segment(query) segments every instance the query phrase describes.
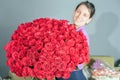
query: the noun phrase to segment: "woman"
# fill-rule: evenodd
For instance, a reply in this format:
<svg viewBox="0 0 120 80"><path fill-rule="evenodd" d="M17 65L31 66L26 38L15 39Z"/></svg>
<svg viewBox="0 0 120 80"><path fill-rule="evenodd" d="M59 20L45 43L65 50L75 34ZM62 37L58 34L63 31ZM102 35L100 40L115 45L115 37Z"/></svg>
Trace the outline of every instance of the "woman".
<svg viewBox="0 0 120 80"><path fill-rule="evenodd" d="M95 8L93 4L90 2L87 1L79 3L75 9L73 16L73 23L75 26L77 31L82 31L86 37L87 39L88 44L89 44L89 40L88 35L85 29L85 25L87 24L91 21L93 16L95 12ZM84 64L79 64L78 66L79 70L73 71L71 74L70 78L68 79L58 78L55 80L86 80L86 78L83 73L82 71L83 65Z"/></svg>

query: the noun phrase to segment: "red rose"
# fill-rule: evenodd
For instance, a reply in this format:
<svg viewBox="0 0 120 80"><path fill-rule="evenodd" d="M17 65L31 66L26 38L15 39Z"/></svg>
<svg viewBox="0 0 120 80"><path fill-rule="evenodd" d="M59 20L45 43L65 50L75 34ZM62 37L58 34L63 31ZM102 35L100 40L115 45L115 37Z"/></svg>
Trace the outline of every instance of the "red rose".
<svg viewBox="0 0 120 80"><path fill-rule="evenodd" d="M31 74L32 70L32 69L28 67L24 67L23 70L22 74L24 77L28 77L31 76L32 72Z"/></svg>
<svg viewBox="0 0 120 80"><path fill-rule="evenodd" d="M70 72L68 71L66 72L64 72L63 77L64 79L68 79L70 76Z"/></svg>

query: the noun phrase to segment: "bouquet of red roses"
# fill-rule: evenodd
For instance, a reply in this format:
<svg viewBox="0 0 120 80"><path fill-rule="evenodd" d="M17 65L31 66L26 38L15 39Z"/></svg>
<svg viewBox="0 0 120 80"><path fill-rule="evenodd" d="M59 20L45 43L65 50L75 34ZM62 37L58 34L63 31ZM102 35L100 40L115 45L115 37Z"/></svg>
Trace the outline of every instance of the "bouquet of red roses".
<svg viewBox="0 0 120 80"><path fill-rule="evenodd" d="M11 37L11 39L7 44L5 47L6 54L7 58L7 64L10 68L11 72L15 73L17 76L28 77L30 76L35 78L42 79L52 80L53 78L58 77L69 78L71 72L76 69L79 63L80 64L84 62L88 62L89 60L89 50L87 42L85 35L81 32L76 32L76 29L74 25L70 24L69 25L67 20L60 20L48 18L38 18L40 19L36 19L31 22L23 23L25 24L20 24L17 29L18 30L15 30Z"/></svg>

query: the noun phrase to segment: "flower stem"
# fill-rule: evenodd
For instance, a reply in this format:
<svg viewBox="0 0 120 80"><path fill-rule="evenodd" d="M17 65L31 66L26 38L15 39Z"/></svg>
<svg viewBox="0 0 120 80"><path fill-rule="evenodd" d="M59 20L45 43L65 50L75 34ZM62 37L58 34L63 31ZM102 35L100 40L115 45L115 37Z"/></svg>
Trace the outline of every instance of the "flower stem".
<svg viewBox="0 0 120 80"><path fill-rule="evenodd" d="M34 80L34 77L31 77L31 80Z"/></svg>

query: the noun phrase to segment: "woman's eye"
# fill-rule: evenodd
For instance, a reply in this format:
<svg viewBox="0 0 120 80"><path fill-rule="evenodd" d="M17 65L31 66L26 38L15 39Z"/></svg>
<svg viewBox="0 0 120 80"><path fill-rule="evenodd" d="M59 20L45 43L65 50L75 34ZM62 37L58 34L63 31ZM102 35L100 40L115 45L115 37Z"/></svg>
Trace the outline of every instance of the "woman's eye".
<svg viewBox="0 0 120 80"><path fill-rule="evenodd" d="M78 10L75 12L80 13L80 11Z"/></svg>
<svg viewBox="0 0 120 80"><path fill-rule="evenodd" d="M86 17L88 17L88 15L86 14L83 15Z"/></svg>

